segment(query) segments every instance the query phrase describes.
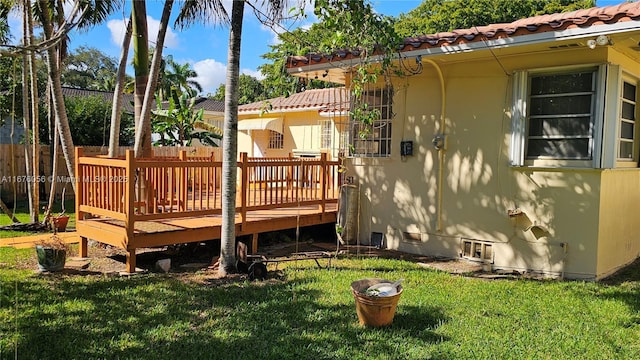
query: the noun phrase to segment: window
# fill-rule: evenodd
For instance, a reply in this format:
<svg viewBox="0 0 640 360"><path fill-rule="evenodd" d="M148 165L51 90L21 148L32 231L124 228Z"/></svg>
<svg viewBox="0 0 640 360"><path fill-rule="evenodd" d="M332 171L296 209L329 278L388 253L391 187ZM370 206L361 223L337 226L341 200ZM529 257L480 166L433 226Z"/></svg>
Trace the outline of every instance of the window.
<svg viewBox="0 0 640 360"><path fill-rule="evenodd" d="M528 121L526 159L592 160L595 98L597 78L595 69L566 73L538 74L529 76Z"/></svg>
<svg viewBox="0 0 640 360"><path fill-rule="evenodd" d="M637 87L636 82L626 77L622 82L622 87L620 95L619 125L618 136L618 151L617 156L619 161L637 161L636 148L635 142L636 136L636 129L635 125L636 113Z"/></svg>
<svg viewBox="0 0 640 360"><path fill-rule="evenodd" d="M320 133L321 136L320 140L321 148L324 149L330 149L332 145L332 138L333 132L332 121L330 120L324 120L320 121L320 128L321 126Z"/></svg>
<svg viewBox="0 0 640 360"><path fill-rule="evenodd" d="M394 115L392 109L392 101L393 94L391 89L372 89L374 90L365 91L361 97L359 103L352 103L352 113L357 111L373 118L370 125L362 122L351 119L350 135L351 155L365 157L386 157L391 155L391 139L392 119Z"/></svg>
<svg viewBox="0 0 640 360"><path fill-rule="evenodd" d="M554 167L561 166L599 168L612 165L617 152L614 148L617 133L607 130L608 137L604 138L605 96L619 91L604 91L618 85L616 65L603 64L598 66L564 67L518 71L513 75L513 106L511 110L512 128L510 151L510 164L518 166L531 166ZM607 103L617 102L617 96L612 99L606 99Z"/></svg>
<svg viewBox="0 0 640 360"><path fill-rule="evenodd" d="M284 147L284 139L283 134L280 133L272 130L269 130L269 144L268 148L271 149L283 149Z"/></svg>

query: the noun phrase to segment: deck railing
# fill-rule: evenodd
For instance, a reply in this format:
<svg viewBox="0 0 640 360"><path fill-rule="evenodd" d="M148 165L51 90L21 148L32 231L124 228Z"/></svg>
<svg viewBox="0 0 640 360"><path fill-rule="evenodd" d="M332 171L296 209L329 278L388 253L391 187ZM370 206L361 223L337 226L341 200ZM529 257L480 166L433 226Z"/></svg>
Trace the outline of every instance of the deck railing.
<svg viewBox="0 0 640 360"><path fill-rule="evenodd" d="M125 158L115 159L100 157L85 157L79 147L76 154L76 175L78 179L76 206L79 220L86 214L123 220L132 226L135 221L220 214L222 209L221 188L222 162L209 158L190 158L182 151L178 158L134 158L133 151L128 151ZM288 158L250 158L243 152L238 163L237 211L245 221L247 211L300 206L318 205L323 213L327 203L337 202L340 184L340 161L327 161L325 154L320 159Z"/></svg>

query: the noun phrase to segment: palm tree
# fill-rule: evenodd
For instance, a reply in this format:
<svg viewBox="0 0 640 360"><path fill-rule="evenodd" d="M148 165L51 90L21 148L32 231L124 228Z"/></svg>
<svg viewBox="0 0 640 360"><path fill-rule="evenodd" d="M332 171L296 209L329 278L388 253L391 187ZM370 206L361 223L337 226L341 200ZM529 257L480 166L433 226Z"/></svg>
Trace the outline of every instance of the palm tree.
<svg viewBox="0 0 640 360"><path fill-rule="evenodd" d="M58 57L55 46L47 47L47 56L45 57L48 71L49 80L52 84L52 97L53 111L55 122L61 141L61 146L65 159L69 175L75 179L75 172L74 165L75 161L74 146L67 117L63 96L60 76L61 74L58 61ZM45 39L52 39L54 35L54 30L47 0L38 0L39 13L44 32ZM75 182L72 182L73 188L75 192Z"/></svg>
<svg viewBox="0 0 640 360"><path fill-rule="evenodd" d="M194 97L198 93L202 92L202 86L197 81L193 80L198 74L191 67L189 63L182 64L176 63L171 55L166 58L166 64L169 68L165 70L165 80L177 89L179 93L187 93L190 97Z"/></svg>
<svg viewBox="0 0 640 360"><path fill-rule="evenodd" d="M64 155L69 175L73 178L75 177L74 164L74 148L67 117L62 93L60 77L60 60L65 52L67 41L66 35L74 27L83 30L106 20L107 16L116 9L119 1L115 0L106 1L102 0L83 1L75 0L74 8L69 18L75 23L69 24L65 19L63 1L52 2L45 0L38 0L33 13L43 26L44 42L38 47L45 49L47 53L45 57L49 79L51 83L53 112L61 143L61 148ZM71 183L75 191L75 182ZM54 29L54 19L57 26Z"/></svg>
<svg viewBox="0 0 640 360"><path fill-rule="evenodd" d="M108 156L112 158L118 156L119 135L120 131L121 115L122 113L121 108L123 100L123 88L125 84L125 76L129 46L132 34L132 19L130 16L126 29L121 51L121 56L117 72L112 107Z"/></svg>
<svg viewBox="0 0 640 360"><path fill-rule="evenodd" d="M36 76L34 73L29 74L29 58L32 52L23 52L22 57L22 77L23 117L23 122L25 134L29 134L30 130L31 114L29 108L29 86L26 84L30 84L29 78ZM32 40L33 25L30 6L30 2L26 0L22 1L23 23L23 45L28 48ZM29 204L30 216L32 222L36 222L38 217L37 194L34 194L34 188L27 182L27 192ZM33 169L32 152L30 145L31 137L25 136L25 172L28 178L31 178Z"/></svg>
<svg viewBox="0 0 640 360"><path fill-rule="evenodd" d="M235 215L236 193L237 159L237 140L239 69L241 35L244 13L244 8L246 1L242 0L233 1L230 29L225 98L224 132L223 145L222 218L221 251L219 273L224 276L228 271L235 271ZM222 5L220 0L187 0L184 5L181 12L176 21L178 25L191 23L198 19L204 19L215 16L215 19L222 19L228 21L228 17ZM266 0L268 14L265 17L270 21L275 22L282 19L287 0Z"/></svg>
<svg viewBox="0 0 640 360"><path fill-rule="evenodd" d="M237 165L237 137L239 68L241 37L245 0L233 0L227 65L224 122L222 182L222 211L221 248L219 274L224 276L230 271L236 270L235 241L235 220Z"/></svg>
<svg viewBox="0 0 640 360"><path fill-rule="evenodd" d="M197 139L202 143L209 146L217 146L217 140L222 139L222 130L203 121L204 109L194 110L196 97L190 97L188 93L180 93L174 89L169 100L169 105L167 109L163 109L162 103L158 98L157 105L157 109L153 116L152 128L154 128L154 132L160 135L160 145L167 146L191 146L192 140Z"/></svg>
<svg viewBox="0 0 640 360"><path fill-rule="evenodd" d="M142 143L147 141L142 141L145 130L142 126L141 121L142 108L144 100L144 96L149 74L149 63L148 32L146 14L146 0L132 0L132 11L131 15L132 21L133 52L134 84L134 110L135 122L136 144L138 141L137 139L140 133L141 141L141 149L144 148L145 155L150 156L151 148L143 145ZM136 152L136 156L143 155Z"/></svg>
<svg viewBox="0 0 640 360"><path fill-rule="evenodd" d="M163 8L157 40L151 66L151 71L147 78L147 82L145 87L142 108L140 109L139 118L134 147L136 157L145 156L151 156L151 136L152 132L151 125L151 108L161 62L166 32L173 3L173 0L166 0ZM134 62L135 64L136 53L135 48L136 44L134 42ZM140 89L136 82L136 95ZM141 14L136 14L133 18L141 16ZM132 0L135 3L144 1ZM138 41L138 46L141 46L140 41ZM146 14L145 16L145 26L146 24ZM138 53L138 57L143 55Z"/></svg>
<svg viewBox="0 0 640 360"><path fill-rule="evenodd" d="M32 170L33 179L39 179L39 122L38 99L37 73L35 63L36 61L34 52L28 53L28 62L30 77L31 109L32 131ZM30 205L30 216L32 224L39 222L39 181L32 181L32 183L27 185L33 187L32 202ZM31 45L35 42L33 30L33 19L31 11L25 11L27 26L27 33L25 37L27 45Z"/></svg>

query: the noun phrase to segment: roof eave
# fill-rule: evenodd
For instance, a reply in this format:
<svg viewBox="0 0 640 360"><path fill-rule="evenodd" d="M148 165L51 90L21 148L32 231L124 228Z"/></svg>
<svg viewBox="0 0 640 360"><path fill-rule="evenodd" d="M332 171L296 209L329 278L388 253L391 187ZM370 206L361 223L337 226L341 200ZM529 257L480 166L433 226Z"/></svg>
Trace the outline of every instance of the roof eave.
<svg viewBox="0 0 640 360"><path fill-rule="evenodd" d="M602 24L585 27L576 27L555 31L548 31L532 34L513 36L505 36L494 39L488 39L477 41L423 48L416 48L412 50L403 50L398 54L394 55L394 59L414 56L431 57L490 50L540 44L583 39L600 35L608 35L636 31L640 31L640 21L630 20L609 24ZM361 63L359 58L350 58L331 62L326 62L315 64L304 64L286 69L288 73L292 75L337 68L348 69ZM381 62L383 58L382 54L370 58L369 63Z"/></svg>
<svg viewBox="0 0 640 360"><path fill-rule="evenodd" d="M266 116L272 117L276 114L291 113L295 112L316 111L323 110L327 108L326 106L314 106L312 107L302 107L296 108L278 109L274 109L267 111L262 110L258 110L238 111L238 115L253 115L262 114Z"/></svg>

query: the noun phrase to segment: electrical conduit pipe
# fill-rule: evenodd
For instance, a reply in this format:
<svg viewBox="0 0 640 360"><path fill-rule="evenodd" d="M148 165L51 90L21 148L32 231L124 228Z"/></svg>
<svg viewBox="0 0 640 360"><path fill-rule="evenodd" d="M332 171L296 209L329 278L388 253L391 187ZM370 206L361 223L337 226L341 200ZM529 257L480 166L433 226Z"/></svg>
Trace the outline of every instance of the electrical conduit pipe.
<svg viewBox="0 0 640 360"><path fill-rule="evenodd" d="M428 59L422 60L432 65L436 70L440 82L441 98L441 103L440 126L439 131L444 139L443 146L439 147L438 150L439 163L438 167L437 194L437 215L436 230L441 233L443 229L442 222L443 188L444 167L444 163L446 147L446 136L445 132L446 120L445 116L446 102L445 82L442 72L438 64L432 60Z"/></svg>

